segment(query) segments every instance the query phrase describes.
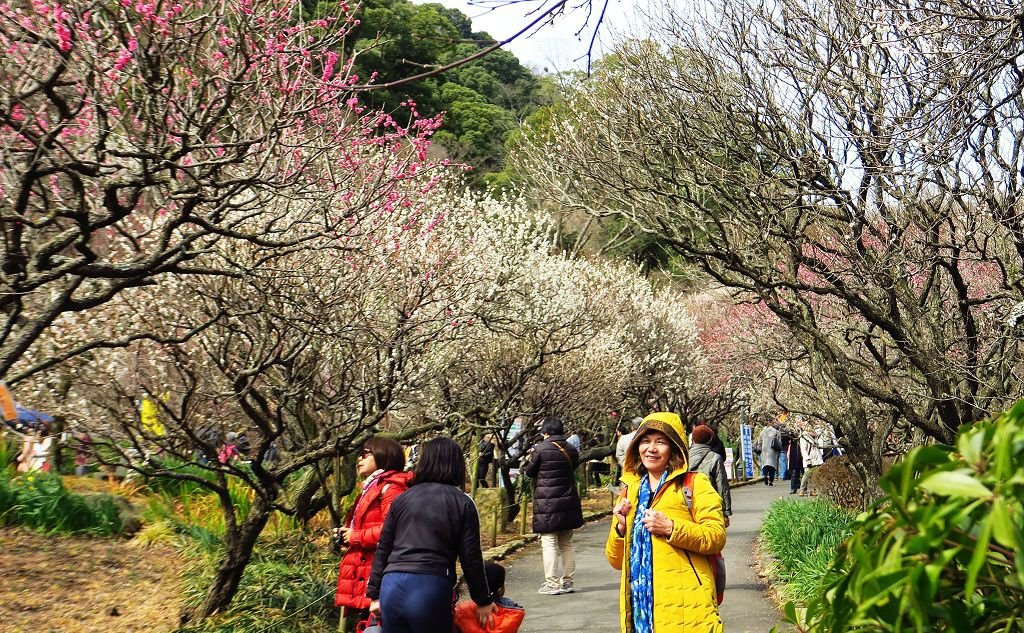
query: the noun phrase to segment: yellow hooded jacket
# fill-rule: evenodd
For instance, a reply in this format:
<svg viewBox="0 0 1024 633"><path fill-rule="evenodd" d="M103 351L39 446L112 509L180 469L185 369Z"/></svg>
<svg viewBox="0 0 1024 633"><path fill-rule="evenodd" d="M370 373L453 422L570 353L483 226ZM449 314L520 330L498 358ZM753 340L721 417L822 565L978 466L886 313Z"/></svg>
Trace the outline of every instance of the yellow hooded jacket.
<svg viewBox="0 0 1024 633"><path fill-rule="evenodd" d="M725 545L726 537L721 498L705 475L697 473L693 480L693 518L686 506L683 483L687 467L671 471L668 478L653 500L651 507L663 513L674 522L671 537L656 536L652 538L654 633L722 633L724 628L718 612L713 570L705 554L719 553ZM622 571L620 585L620 623L623 633L632 633L633 628L628 557L641 477L633 473L637 457L636 445L647 429L664 431L675 444L685 459L687 452L685 431L679 417L674 413L658 412L647 416L634 437L627 452L622 478L631 507L626 520L626 534L619 537L614 517L606 545L606 558L614 568Z"/></svg>

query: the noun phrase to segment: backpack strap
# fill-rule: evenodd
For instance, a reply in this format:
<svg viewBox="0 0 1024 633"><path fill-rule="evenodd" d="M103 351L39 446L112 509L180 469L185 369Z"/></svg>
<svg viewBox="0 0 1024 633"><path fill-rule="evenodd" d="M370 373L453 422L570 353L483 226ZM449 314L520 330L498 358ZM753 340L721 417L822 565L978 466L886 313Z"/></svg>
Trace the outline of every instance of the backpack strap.
<svg viewBox="0 0 1024 633"><path fill-rule="evenodd" d="M691 518L695 520L693 506L693 480L696 473L693 471L685 472L683 484L685 503L688 510L690 512Z"/></svg>
<svg viewBox="0 0 1024 633"><path fill-rule="evenodd" d="M565 449L565 448L553 441L551 443L562 453L570 464L571 467L572 462L571 458Z"/></svg>
<svg viewBox="0 0 1024 633"><path fill-rule="evenodd" d="M711 566L711 570L715 581L717 604L721 604L724 598L725 582L725 567L724 558L721 552L705 555ZM685 503L693 519L696 520L693 513L693 480L696 473L693 471L685 473L683 482Z"/></svg>

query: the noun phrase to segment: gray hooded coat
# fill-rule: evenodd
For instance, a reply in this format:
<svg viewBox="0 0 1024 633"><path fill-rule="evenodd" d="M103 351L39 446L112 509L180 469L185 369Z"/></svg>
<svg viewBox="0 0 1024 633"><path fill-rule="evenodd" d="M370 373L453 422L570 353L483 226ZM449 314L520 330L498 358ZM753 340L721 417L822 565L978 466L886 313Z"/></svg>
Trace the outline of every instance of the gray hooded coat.
<svg viewBox="0 0 1024 633"><path fill-rule="evenodd" d="M770 466L777 470L779 466L779 455L782 448L780 431L772 426L767 426L762 429L757 442L754 447L760 454L761 467Z"/></svg>
<svg viewBox="0 0 1024 633"><path fill-rule="evenodd" d="M688 457L689 471L705 473L710 480L712 485L722 498L723 502L723 516L731 516L731 494L725 467L720 455L712 450L709 445L694 442L690 447Z"/></svg>

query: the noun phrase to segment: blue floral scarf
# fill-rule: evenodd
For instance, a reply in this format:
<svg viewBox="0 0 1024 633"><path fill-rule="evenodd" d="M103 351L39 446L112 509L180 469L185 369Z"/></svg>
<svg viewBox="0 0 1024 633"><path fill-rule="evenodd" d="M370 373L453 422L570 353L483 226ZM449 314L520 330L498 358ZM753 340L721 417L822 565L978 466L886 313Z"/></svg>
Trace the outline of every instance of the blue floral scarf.
<svg viewBox="0 0 1024 633"><path fill-rule="evenodd" d="M648 477L644 476L638 492L638 501L631 533L632 537L629 554L630 572L630 586L632 602L633 628L635 633L653 633L653 579L652 536L642 523L644 512L649 508L651 501L665 481L668 475L666 470L655 489L651 490Z"/></svg>

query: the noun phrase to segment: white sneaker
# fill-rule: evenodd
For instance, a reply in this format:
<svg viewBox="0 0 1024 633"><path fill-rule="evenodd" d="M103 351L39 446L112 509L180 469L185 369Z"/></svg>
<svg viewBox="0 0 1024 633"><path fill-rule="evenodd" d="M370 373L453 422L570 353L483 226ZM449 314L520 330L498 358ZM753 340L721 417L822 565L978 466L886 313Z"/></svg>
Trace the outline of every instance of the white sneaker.
<svg viewBox="0 0 1024 633"><path fill-rule="evenodd" d="M559 595L563 592L562 588L558 585L546 582L540 587L537 593L545 595Z"/></svg>
<svg viewBox="0 0 1024 633"><path fill-rule="evenodd" d="M560 589L562 594L570 593L574 593L574 585L572 580L564 580L561 584Z"/></svg>

